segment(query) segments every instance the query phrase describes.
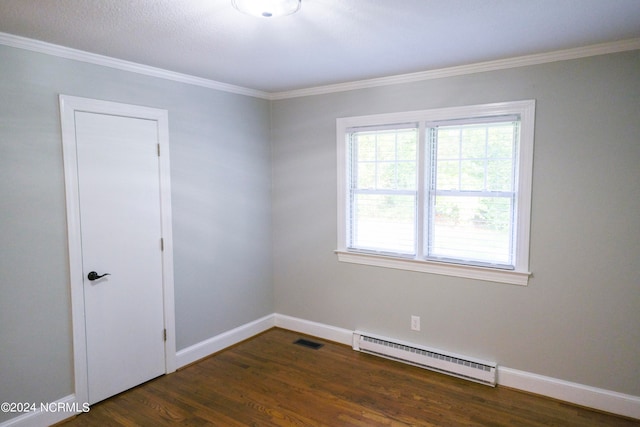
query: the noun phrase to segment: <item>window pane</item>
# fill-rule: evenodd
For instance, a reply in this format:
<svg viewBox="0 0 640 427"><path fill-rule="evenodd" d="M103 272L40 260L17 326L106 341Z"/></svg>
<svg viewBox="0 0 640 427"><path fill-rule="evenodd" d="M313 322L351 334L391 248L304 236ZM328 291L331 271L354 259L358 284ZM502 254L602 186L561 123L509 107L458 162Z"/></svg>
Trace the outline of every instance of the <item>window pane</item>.
<svg viewBox="0 0 640 427"><path fill-rule="evenodd" d="M507 123L491 126L488 130L488 151L489 157L510 159L513 157L514 139L514 134L515 128L514 123Z"/></svg>
<svg viewBox="0 0 640 427"><path fill-rule="evenodd" d="M513 183L514 172L511 159L506 160L489 160L487 163L487 190L492 191L502 191L509 192L514 190Z"/></svg>
<svg viewBox="0 0 640 427"><path fill-rule="evenodd" d="M484 160L463 160L461 163L461 191L482 191L485 187L485 164Z"/></svg>
<svg viewBox="0 0 640 427"><path fill-rule="evenodd" d="M357 156L360 161L375 161L376 155L375 134L368 133L370 134L359 134L357 139L356 148L357 152Z"/></svg>
<svg viewBox="0 0 640 427"><path fill-rule="evenodd" d="M416 189L417 179L417 172L416 168L417 166L415 162L399 162L397 165L397 189L410 190Z"/></svg>
<svg viewBox="0 0 640 427"><path fill-rule="evenodd" d="M435 196L435 208L431 216L431 234L429 238L428 255L431 257L473 262L512 265L512 242L511 213L513 206L511 198L505 197L486 198L462 196Z"/></svg>
<svg viewBox="0 0 640 427"><path fill-rule="evenodd" d="M398 136L397 151L397 160L404 160L415 161L417 156L416 131L412 129L409 131L399 132Z"/></svg>
<svg viewBox="0 0 640 427"><path fill-rule="evenodd" d="M357 170L355 179L356 187L360 189L371 189L375 188L376 184L376 167L375 163L371 162L357 162Z"/></svg>
<svg viewBox="0 0 640 427"><path fill-rule="evenodd" d="M437 153L437 159L458 159L460 156L460 128L446 128L444 129L439 129L437 133L438 140Z"/></svg>
<svg viewBox="0 0 640 427"><path fill-rule="evenodd" d="M437 188L443 189L454 190L459 190L459 160L448 161L450 160L443 160L437 162L437 173L436 182Z"/></svg>
<svg viewBox="0 0 640 427"><path fill-rule="evenodd" d="M351 247L359 249L411 254L415 254L415 239L416 195L355 194L353 205L352 232Z"/></svg>
<svg viewBox="0 0 640 427"><path fill-rule="evenodd" d="M377 158L376 160L380 161L391 160L391 161L396 159L396 131L392 132L379 132L377 135Z"/></svg>
<svg viewBox="0 0 640 427"><path fill-rule="evenodd" d="M464 127L461 129L462 133L461 141L462 151L461 158L473 159L474 158L482 158L486 157L486 126L478 127L472 126L470 127Z"/></svg>
<svg viewBox="0 0 640 427"><path fill-rule="evenodd" d="M378 181L377 189L394 189L398 186L396 184L397 178L397 167L396 163L378 163Z"/></svg>

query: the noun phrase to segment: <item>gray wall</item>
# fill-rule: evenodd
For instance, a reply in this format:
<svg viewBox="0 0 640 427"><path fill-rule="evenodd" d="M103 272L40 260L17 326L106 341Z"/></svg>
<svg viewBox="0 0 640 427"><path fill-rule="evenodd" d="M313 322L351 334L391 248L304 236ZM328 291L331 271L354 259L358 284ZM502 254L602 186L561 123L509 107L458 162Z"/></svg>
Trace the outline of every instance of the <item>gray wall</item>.
<svg viewBox="0 0 640 427"><path fill-rule="evenodd" d="M391 86L276 101L272 103L274 277L276 312L343 328L363 330L498 362L502 366L629 394L640 396L640 143L640 51ZM533 276L526 287L336 262L336 153L335 118L340 117L516 100L537 99L530 264ZM411 314L421 316L422 332L409 331Z"/></svg>
<svg viewBox="0 0 640 427"><path fill-rule="evenodd" d="M268 101L183 84L12 48L0 45L0 402L51 402L73 393L73 365L64 183L58 93L168 109L169 113L174 251L177 348L181 349L274 312L271 253L271 178ZM0 414L0 422L9 418L13 414Z"/></svg>

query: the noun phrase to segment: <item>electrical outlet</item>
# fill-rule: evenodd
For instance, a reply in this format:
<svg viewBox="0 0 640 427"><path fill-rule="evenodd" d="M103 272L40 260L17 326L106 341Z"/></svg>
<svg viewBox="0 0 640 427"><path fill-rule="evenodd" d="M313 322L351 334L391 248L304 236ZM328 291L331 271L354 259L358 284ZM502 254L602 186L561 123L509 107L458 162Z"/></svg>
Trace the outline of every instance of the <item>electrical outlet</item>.
<svg viewBox="0 0 640 427"><path fill-rule="evenodd" d="M421 317L412 315L411 318L411 330L418 331L420 331L420 318Z"/></svg>

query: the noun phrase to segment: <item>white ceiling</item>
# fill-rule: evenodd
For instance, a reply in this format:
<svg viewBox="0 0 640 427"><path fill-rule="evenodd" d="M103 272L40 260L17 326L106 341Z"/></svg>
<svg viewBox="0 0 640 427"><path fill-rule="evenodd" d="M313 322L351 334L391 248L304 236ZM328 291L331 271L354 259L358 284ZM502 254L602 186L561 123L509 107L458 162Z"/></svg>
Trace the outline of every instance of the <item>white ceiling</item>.
<svg viewBox="0 0 640 427"><path fill-rule="evenodd" d="M256 18L244 15L232 8L230 0L0 0L0 32L21 36L71 48L265 92L277 92L430 70L635 38L640 37L640 0L303 0L299 13L283 18Z"/></svg>

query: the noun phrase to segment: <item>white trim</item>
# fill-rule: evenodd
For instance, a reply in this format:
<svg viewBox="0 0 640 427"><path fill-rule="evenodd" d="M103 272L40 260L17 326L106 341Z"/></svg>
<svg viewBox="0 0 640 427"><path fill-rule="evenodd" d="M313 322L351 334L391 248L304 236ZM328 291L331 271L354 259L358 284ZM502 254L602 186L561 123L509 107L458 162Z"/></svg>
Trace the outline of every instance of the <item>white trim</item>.
<svg viewBox="0 0 640 427"><path fill-rule="evenodd" d="M640 38L626 40L542 53L490 61L405 74L342 83L271 93L269 99L274 100L286 99L307 96L320 95L346 91L430 80L514 68L582 58L593 56L615 53L640 49Z"/></svg>
<svg viewBox="0 0 640 427"><path fill-rule="evenodd" d="M353 331L324 324L276 313L275 318L275 326L285 329L316 337L324 339L342 344L351 346L353 338Z"/></svg>
<svg viewBox="0 0 640 427"><path fill-rule="evenodd" d="M632 418L640 419L640 397L575 383L500 366L498 366L498 385L520 390L564 401L569 403L599 410ZM276 326L286 329L314 336L347 345L352 346L353 331L337 327L280 314L275 314Z"/></svg>
<svg viewBox="0 0 640 427"><path fill-rule="evenodd" d="M79 195L78 190L77 159L75 127L75 111L83 111L143 118L156 121L158 128L158 140L160 147L160 198L162 237L164 241L162 256L164 326L167 332L167 339L164 344L165 354L165 374L176 370L175 315L171 203L170 184L168 114L166 110L63 95L59 95L65 182L70 279L72 306L74 385L75 395L80 402L88 402L88 384L86 338L84 302Z"/></svg>
<svg viewBox="0 0 640 427"><path fill-rule="evenodd" d="M92 64L164 79L217 90L264 99L270 99L270 94L266 92L234 85L154 67L79 50L0 32L0 44L50 55Z"/></svg>
<svg viewBox="0 0 640 427"><path fill-rule="evenodd" d="M498 367L498 384L504 386L572 403L578 405L599 410L632 418L640 419L640 397L584 385L504 367Z"/></svg>
<svg viewBox="0 0 640 427"><path fill-rule="evenodd" d="M270 100L278 100L384 86L465 75L548 63L640 49L640 38L630 39L581 47L464 65L384 77L278 92L266 92L175 72L61 46L14 35L0 32L0 44L50 55L160 78L232 93Z"/></svg>
<svg viewBox="0 0 640 427"><path fill-rule="evenodd" d="M78 401L75 395L71 394L53 402L41 402L54 410L43 411L37 406L41 404L36 402L36 410L33 412L29 412L10 419L4 422L0 423L0 427L38 427L52 425L60 422L83 412L83 403ZM68 412L64 410L58 411L58 407L68 409L77 407L78 411Z"/></svg>
<svg viewBox="0 0 640 427"><path fill-rule="evenodd" d="M161 201L160 207L161 211L161 224L163 248L162 259L164 302L164 326L166 330L165 353L165 372L170 373L176 371L176 343L175 320L174 274L172 220L171 178L170 169L169 129L168 110L158 110L159 117L158 124L158 133L160 148L159 164Z"/></svg>
<svg viewBox="0 0 640 427"><path fill-rule="evenodd" d="M371 254L343 251L336 250L338 261L357 264L435 274L480 280L485 281L510 284L523 286L527 286L531 273L508 270L487 268L469 265L436 262L424 260L397 258Z"/></svg>
<svg viewBox="0 0 640 427"><path fill-rule="evenodd" d="M216 353L261 333L274 327L275 323L275 315L271 314L215 336L181 350L177 352L176 357L177 367L180 368Z"/></svg>
<svg viewBox="0 0 640 427"><path fill-rule="evenodd" d="M532 188L535 106L535 99L518 101L442 108L341 118L336 119L337 187L337 253L338 261L466 278L526 286L530 277L529 264L530 219ZM445 120L482 118L496 116L504 116L517 114L521 118L520 141L518 155L518 172L517 233L515 270L511 270L429 261L419 256L408 258L386 256L374 253L365 253L347 250L347 239L348 173L347 150L349 129L360 126L380 126L398 123L415 123L433 122Z"/></svg>

